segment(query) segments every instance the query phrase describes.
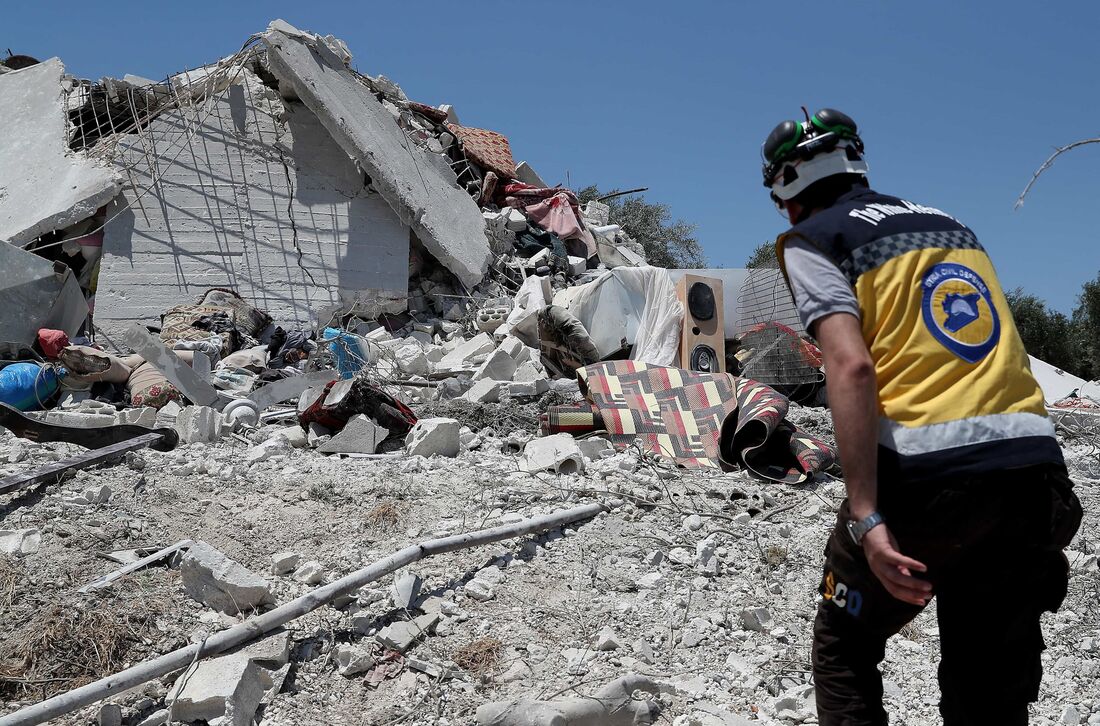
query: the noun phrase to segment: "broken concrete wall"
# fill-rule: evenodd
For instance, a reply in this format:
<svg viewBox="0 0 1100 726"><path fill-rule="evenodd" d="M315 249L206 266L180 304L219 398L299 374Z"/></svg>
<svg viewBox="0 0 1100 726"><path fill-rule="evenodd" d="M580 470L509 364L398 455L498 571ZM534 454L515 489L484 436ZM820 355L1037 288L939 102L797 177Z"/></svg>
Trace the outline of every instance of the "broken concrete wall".
<svg viewBox="0 0 1100 726"><path fill-rule="evenodd" d="M363 175L303 104L283 101L247 70L236 83L208 102L162 113L143 133L122 138L117 161L129 167L137 190L151 189L139 198L134 186L128 186L109 209L96 304L96 325L109 333L137 320L151 323L172 305L191 303L208 287L230 287L283 324L311 324L321 309L357 298L375 306L379 301L398 299L397 309L405 309L410 232L378 194L367 189Z"/></svg>
<svg viewBox="0 0 1100 726"><path fill-rule="evenodd" d="M299 31L282 21L275 21L264 36L268 48L267 67L286 87L285 91L301 99L316 115L335 140L369 175L374 186L403 221L409 224L428 252L468 287L480 283L491 258L484 221L477 203L457 185L455 175L442 157L413 145L396 123L394 117L321 38Z"/></svg>
<svg viewBox="0 0 1100 726"><path fill-rule="evenodd" d="M21 245L49 232L64 228L88 218L117 194L120 182L113 171L70 150L61 60L53 58L42 63L0 76L0 107L3 111L3 131L0 135L0 239Z"/></svg>

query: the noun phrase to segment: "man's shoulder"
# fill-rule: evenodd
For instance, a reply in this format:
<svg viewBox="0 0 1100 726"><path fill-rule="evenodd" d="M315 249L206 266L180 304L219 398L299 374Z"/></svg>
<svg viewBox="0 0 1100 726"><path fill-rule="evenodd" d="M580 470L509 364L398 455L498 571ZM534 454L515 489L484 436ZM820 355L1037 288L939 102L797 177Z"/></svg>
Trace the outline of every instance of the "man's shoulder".
<svg viewBox="0 0 1100 726"><path fill-rule="evenodd" d="M894 196L879 193L868 188L841 197L834 205L821 211L791 228L787 234L815 240L822 240L832 235L839 235L872 239L876 237L901 232L936 232L954 230L970 231L962 222L943 210Z"/></svg>

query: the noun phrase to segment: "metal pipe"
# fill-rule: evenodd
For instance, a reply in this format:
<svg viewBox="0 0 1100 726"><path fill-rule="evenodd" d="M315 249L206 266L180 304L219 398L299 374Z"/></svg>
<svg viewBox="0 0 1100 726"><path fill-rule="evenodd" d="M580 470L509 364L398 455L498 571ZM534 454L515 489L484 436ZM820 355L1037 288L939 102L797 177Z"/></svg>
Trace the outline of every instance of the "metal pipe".
<svg viewBox="0 0 1100 726"><path fill-rule="evenodd" d="M323 606L409 564L431 556L549 530L593 517L610 508L606 504L594 503L497 527L431 540L407 547L385 558L329 584L316 589L272 610L212 636L203 643L187 646L94 682L48 699L0 718L0 726L29 726L40 724L172 672L186 668L198 658L215 655L242 644Z"/></svg>

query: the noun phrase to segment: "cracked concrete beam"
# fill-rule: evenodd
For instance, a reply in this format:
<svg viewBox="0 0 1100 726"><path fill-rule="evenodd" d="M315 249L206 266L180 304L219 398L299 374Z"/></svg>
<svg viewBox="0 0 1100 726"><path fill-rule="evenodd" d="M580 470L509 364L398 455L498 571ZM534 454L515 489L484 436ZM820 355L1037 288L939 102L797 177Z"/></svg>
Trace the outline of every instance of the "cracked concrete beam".
<svg viewBox="0 0 1100 726"><path fill-rule="evenodd" d="M65 228L89 217L118 194L121 179L112 171L70 150L62 80L63 65L59 59L53 58L42 63L0 76L0 106L4 111L4 130L0 137L0 239L21 245L49 232Z"/></svg>
<svg viewBox="0 0 1100 726"><path fill-rule="evenodd" d="M373 185L403 222L410 225L427 250L469 287L479 283L486 272L491 255L479 206L455 181L454 175L441 157L414 146L369 89L357 79L323 39L294 29L282 21L275 21L264 35L269 70L313 112L336 141L369 175Z"/></svg>

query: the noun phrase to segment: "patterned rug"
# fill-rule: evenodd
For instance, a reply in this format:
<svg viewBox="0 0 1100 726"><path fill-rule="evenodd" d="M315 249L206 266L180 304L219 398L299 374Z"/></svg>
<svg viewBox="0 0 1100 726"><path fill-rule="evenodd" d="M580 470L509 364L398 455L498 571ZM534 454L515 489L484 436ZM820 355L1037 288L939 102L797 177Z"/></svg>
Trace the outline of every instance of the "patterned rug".
<svg viewBox="0 0 1100 726"><path fill-rule="evenodd" d="M543 434L566 432L575 434L602 430L616 448L626 448L638 440L645 451L662 456L686 467L743 468L764 479L797 484L832 466L838 456L831 446L805 434L784 419L789 406L787 399L762 383L726 374L707 374L631 361L609 361L578 369L578 379L589 404L551 407L542 419Z"/></svg>

